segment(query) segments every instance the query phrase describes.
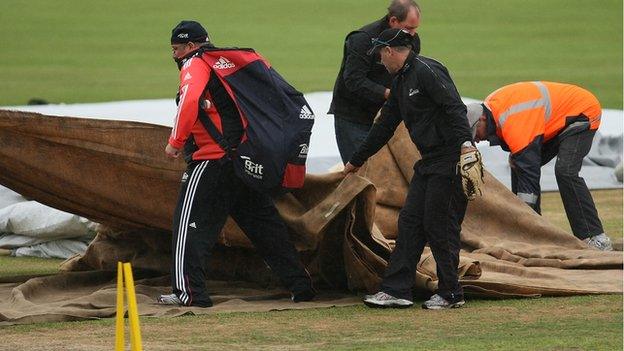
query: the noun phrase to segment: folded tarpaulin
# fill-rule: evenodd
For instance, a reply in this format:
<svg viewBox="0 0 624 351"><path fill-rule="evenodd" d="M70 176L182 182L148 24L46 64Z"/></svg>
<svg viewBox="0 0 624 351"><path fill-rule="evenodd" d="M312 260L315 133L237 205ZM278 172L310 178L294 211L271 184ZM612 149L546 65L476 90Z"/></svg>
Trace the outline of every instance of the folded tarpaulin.
<svg viewBox="0 0 624 351"><path fill-rule="evenodd" d="M11 249L11 256L27 256L47 258L68 258L85 252L87 245L95 235L95 224L82 217L55 209L34 201L29 201L18 194L0 185L0 249Z"/></svg>
<svg viewBox="0 0 624 351"><path fill-rule="evenodd" d="M11 256L20 257L58 258L67 259L77 255L84 254L88 246L89 241L85 237L85 241L68 239L62 239L44 242L32 245L18 247L12 250Z"/></svg>
<svg viewBox="0 0 624 351"><path fill-rule="evenodd" d="M70 272L25 282L0 285L9 294L0 294L0 322L15 323L107 317L113 315L112 290L116 261L130 261L139 272L148 271L150 275L139 275L139 312L154 315L178 315L199 310L158 306L152 303L157 295L169 291L167 278L153 278L169 272L170 224L184 163L166 159L162 148L169 134L169 128L139 123L44 116L30 113L0 111L0 167L7 172L0 173L0 183L44 204L92 219L114 229L99 233L84 255L67 262L65 266ZM413 165L420 155L401 126L391 141L358 174L344 178L338 173L307 177L304 188L278 199L276 203L310 272L323 291L374 291L378 286L394 243L398 211L404 201ZM470 203L462 229L461 281L467 293L485 296L556 296L577 294L622 292L622 253L590 250L574 236L557 228L535 213L487 173L483 197ZM209 264L209 278L229 281L247 281L263 292L253 298L227 284L209 283L210 294L224 297L217 300L218 310L236 310L243 305L255 310L296 307L270 289L277 283L234 222L228 221ZM426 250L419 263L416 279L418 292L436 290L435 262ZM302 306L314 307L331 305L333 301L356 301L343 294ZM79 272L75 270L98 270L94 272Z"/></svg>
<svg viewBox="0 0 624 351"><path fill-rule="evenodd" d="M41 242L63 239L81 238L87 236L93 236L93 231L96 225L85 218L49 207L35 201L22 201L5 207L0 209L0 234L13 234L26 237L31 239L26 243L14 243L0 239L0 248L22 246L25 244L33 245Z"/></svg>

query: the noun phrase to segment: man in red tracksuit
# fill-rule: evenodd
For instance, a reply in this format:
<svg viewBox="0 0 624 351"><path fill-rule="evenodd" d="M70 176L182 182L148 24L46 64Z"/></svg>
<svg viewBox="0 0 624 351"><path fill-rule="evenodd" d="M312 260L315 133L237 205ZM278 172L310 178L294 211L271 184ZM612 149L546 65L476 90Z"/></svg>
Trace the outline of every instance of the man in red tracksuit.
<svg viewBox="0 0 624 351"><path fill-rule="evenodd" d="M230 157L211 136L200 121L199 114L207 115L222 135L231 149L235 149L245 137L246 120L242 116L226 87L212 70L229 68L235 64L222 57L212 68L202 58L202 50L214 48L205 29L196 21L182 21L172 31L171 44L174 58L180 70L180 86L177 100L178 109L171 135L165 150L168 157L177 158L183 153L189 166L183 176L178 202L174 215L172 246L172 294L162 295L157 299L160 304L208 307L213 305L205 287L205 259L216 242L228 216L232 217L254 245L257 251L290 291L294 302L311 300L315 294L310 277L300 260L299 255L289 238L286 226L280 217L271 198L245 185L235 174Z"/></svg>

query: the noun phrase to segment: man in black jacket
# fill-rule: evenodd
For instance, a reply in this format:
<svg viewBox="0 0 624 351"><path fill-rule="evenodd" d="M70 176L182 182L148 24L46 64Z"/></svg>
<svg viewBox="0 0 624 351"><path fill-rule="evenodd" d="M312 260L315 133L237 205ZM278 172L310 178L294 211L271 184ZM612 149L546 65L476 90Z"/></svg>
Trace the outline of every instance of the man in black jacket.
<svg viewBox="0 0 624 351"><path fill-rule="evenodd" d="M388 8L388 14L381 19L348 34L345 40L343 58L338 76L335 83L332 102L328 113L334 115L336 139L343 163L346 163L365 138L373 122L375 116L388 97L392 76L380 62L379 54L367 55L372 46L372 39L378 37L383 30L390 28L402 28L414 35L420 23L420 10L417 4L412 0L393 0Z"/></svg>
<svg viewBox="0 0 624 351"><path fill-rule="evenodd" d="M420 56L411 48L412 38L409 32L398 29L386 29L374 42L373 50L379 50L382 62L389 72L395 74L389 99L383 106L379 120L373 125L366 139L345 166L345 174L356 171L390 139L400 122L404 121L412 140L420 151L422 158L414 167L414 173L405 202L398 219L398 236L379 293L365 296L364 302L370 307L408 307L412 305L412 289L414 285L416 266L427 242L430 247L437 265L438 292L422 305L428 309L455 308L464 304L462 288L458 281L458 272L461 224L466 210L467 200L462 189L460 176L457 171L458 158L477 152L472 143L472 137L466 116L466 109L446 68L440 63L432 59Z"/></svg>

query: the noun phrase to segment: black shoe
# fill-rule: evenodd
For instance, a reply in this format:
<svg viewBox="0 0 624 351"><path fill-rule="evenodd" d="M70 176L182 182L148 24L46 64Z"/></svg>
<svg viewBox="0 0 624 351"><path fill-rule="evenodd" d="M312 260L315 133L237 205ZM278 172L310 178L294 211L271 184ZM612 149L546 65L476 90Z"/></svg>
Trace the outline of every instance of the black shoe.
<svg viewBox="0 0 624 351"><path fill-rule="evenodd" d="M196 307L200 307L205 308L212 307L213 305L212 301L203 301L199 302L193 302L192 301L191 306Z"/></svg>
<svg viewBox="0 0 624 351"><path fill-rule="evenodd" d="M292 297L291 298L293 302L297 303L301 302L310 301L316 296L317 292L312 288L305 290L294 293L292 293Z"/></svg>
<svg viewBox="0 0 624 351"><path fill-rule="evenodd" d="M166 294L160 295L157 299L157 303L163 305L186 306L180 299L176 294ZM207 300L197 302L193 301L190 306L197 307L201 307L205 308L208 307L212 307L213 305L212 301L208 298Z"/></svg>

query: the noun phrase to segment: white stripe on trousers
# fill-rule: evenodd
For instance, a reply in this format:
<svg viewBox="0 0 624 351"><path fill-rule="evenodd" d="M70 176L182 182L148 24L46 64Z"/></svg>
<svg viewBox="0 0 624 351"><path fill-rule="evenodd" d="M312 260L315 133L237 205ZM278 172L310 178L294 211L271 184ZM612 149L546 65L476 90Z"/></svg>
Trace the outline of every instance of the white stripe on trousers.
<svg viewBox="0 0 624 351"><path fill-rule="evenodd" d="M187 230L193 203L195 193L202 175L209 161L202 161L199 165L195 167L189 180L189 185L186 190L183 205L180 215L178 227L178 236L176 244L175 256L174 260L175 270L176 287L181 291L180 298L185 304L188 303L189 297L186 290L186 285L184 279L184 260Z"/></svg>

